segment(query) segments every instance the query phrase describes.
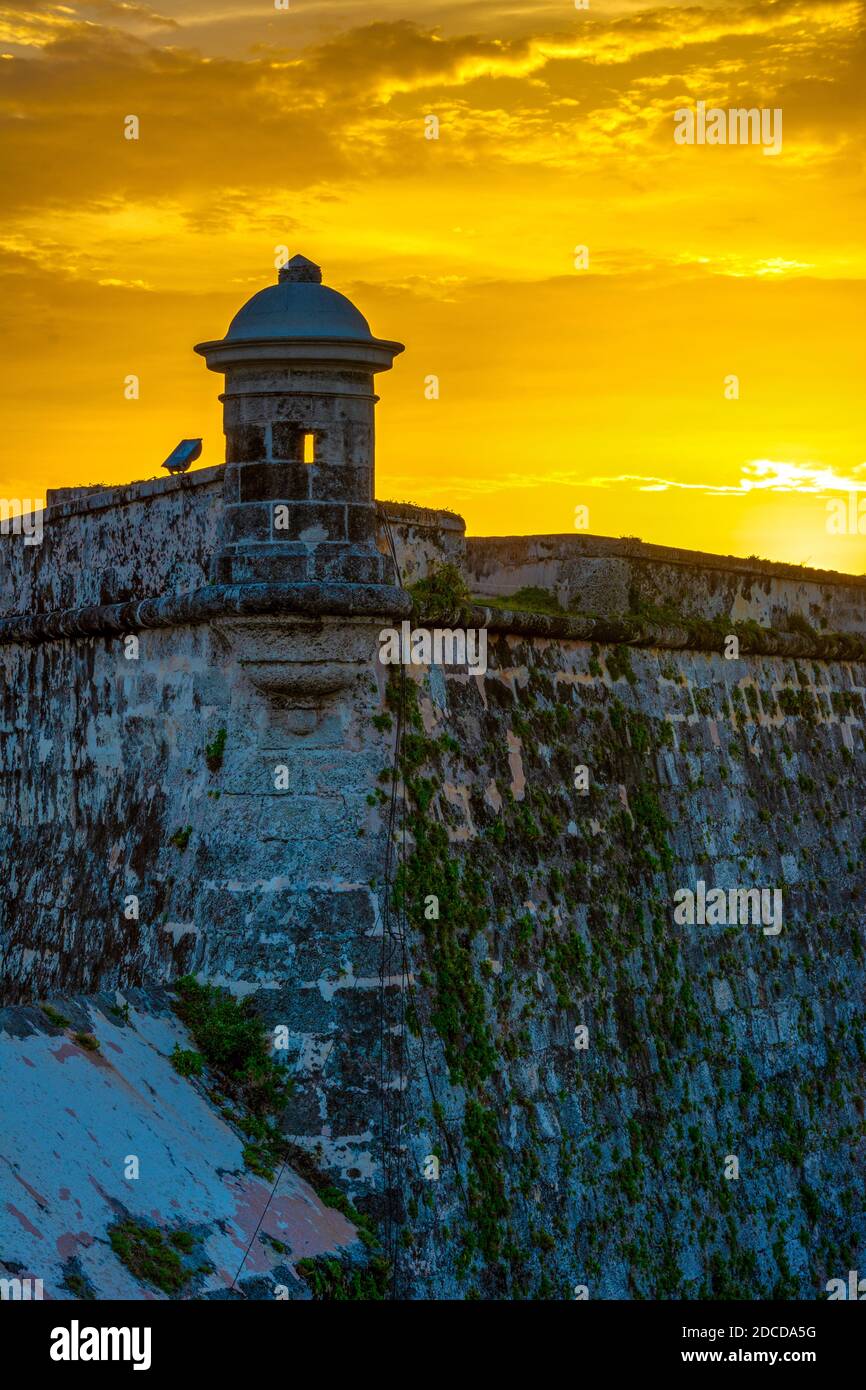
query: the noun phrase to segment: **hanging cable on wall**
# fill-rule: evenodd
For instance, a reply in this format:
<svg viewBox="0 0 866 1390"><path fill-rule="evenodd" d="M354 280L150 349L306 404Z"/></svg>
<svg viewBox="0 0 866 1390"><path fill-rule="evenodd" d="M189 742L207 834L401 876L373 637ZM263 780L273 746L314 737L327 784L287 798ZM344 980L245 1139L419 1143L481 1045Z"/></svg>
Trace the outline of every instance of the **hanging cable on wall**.
<svg viewBox="0 0 866 1390"><path fill-rule="evenodd" d="M396 820L396 801L406 717L406 670L401 662L386 850L385 887L382 960L383 964L380 1020L384 1062L386 1043L386 980L390 980L395 950L398 955L400 979L399 1031L400 1069L397 1078L396 1124L397 1146L394 1142L395 1128L382 1090L383 1140L383 1166L386 1170L385 1179L392 1189L386 1196L387 1242L392 1272L391 1297L399 1298L399 1266L400 1246L394 1213L405 1186L407 1151L402 1136L405 1125L406 1097L409 1081L410 1060L406 1043L406 995L417 1024L422 1062L434 1114L441 1114L428 1060L427 1041L421 1012L417 1005L413 974L408 950L405 890L401 892L395 930L392 910L393 878L392 870ZM463 1184L458 1160L447 1125L440 1123L454 1176L464 1207L468 1211L468 1198ZM398 583L404 587L389 518L382 512L382 519ZM406 865L406 788L402 785L400 839L401 864Z"/></svg>

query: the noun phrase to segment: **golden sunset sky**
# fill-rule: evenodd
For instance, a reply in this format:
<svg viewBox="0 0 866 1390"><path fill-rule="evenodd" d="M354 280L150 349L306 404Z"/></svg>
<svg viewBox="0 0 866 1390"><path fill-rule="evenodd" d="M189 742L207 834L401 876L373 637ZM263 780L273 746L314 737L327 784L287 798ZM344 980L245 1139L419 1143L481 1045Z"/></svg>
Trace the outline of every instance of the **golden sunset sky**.
<svg viewBox="0 0 866 1390"><path fill-rule="evenodd" d="M204 436L203 467L223 461L219 381L192 352L193 343L222 336L239 304L274 279L277 247L303 252L366 313L375 334L408 344L393 372L379 377L377 496L457 509L474 535L573 531L576 506L589 507L590 532L864 572L866 537L828 535L826 502L855 490L866 504L864 416L866 41L863 4L844 0L709 0L701 5L561 0L290 0L286 11L265 0L98 0L52 4L0 0L3 227L0 242L3 419L0 496L39 499L48 487L150 477L181 436ZM694 104L782 108L783 150L773 157L757 147L675 145L674 111ZM140 400L123 399L127 375L140 376ZM140 139L124 139L124 117L138 115ZM425 377L440 377L440 400L425 399ZM740 400L725 399L725 377L739 377ZM423 138L428 115L440 119L439 141ZM588 268L573 265L578 245L589 248Z"/></svg>

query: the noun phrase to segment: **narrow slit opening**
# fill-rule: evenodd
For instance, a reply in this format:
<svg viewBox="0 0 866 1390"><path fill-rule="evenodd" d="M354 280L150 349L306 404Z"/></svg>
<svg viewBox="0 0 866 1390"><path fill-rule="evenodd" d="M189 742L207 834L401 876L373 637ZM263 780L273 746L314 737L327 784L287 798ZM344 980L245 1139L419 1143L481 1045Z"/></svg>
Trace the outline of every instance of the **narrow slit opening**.
<svg viewBox="0 0 866 1390"><path fill-rule="evenodd" d="M315 462L315 435L310 432L304 432L302 436L302 456L304 464L311 464Z"/></svg>

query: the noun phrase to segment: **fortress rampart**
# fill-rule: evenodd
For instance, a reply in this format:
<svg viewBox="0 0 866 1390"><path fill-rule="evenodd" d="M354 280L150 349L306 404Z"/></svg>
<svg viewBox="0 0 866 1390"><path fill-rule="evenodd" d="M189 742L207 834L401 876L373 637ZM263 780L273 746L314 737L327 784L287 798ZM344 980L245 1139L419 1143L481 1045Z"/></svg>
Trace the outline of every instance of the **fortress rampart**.
<svg viewBox="0 0 866 1390"><path fill-rule="evenodd" d="M241 333L202 351L229 372L228 463L190 475L49 497L41 547L2 537L0 616L3 889L0 899L0 972L5 1038L21 1065L51 1068L39 1002L105 1014L108 999L132 1000L139 1030L156 1029L159 992L189 973L253 1001L265 1028L286 1031L294 1093L280 1113L281 1132L383 1227L398 1289L413 1296L569 1297L580 1284L594 1297L810 1296L866 1258L862 1193L866 910L861 869L866 833L866 590L863 579L591 537L466 538L455 514L374 501L370 376L399 345L337 335L285 354L242 315ZM469 588L447 620L488 631L487 670L381 666L377 633L411 614L410 584L447 566L461 570ZM782 929L771 936L759 923L677 922L677 893L769 887L782 893ZM16 1222L0 1229L0 1261L15 1269L38 1264L39 1244ZM74 1255L99 1285L107 1208ZM67 1238L63 1212L53 1203L24 1213L32 1228ZM322 288L305 261L288 285ZM739 1182L722 1176L731 1154L740 1162ZM109 1163L120 1162L108 1132L100 1136Z"/></svg>

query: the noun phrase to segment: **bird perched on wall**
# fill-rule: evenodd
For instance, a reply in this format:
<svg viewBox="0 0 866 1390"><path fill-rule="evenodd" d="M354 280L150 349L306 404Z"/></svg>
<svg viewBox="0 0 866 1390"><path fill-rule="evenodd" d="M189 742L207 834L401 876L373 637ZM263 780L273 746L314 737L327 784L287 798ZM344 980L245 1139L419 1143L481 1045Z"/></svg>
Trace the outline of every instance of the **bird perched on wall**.
<svg viewBox="0 0 866 1390"><path fill-rule="evenodd" d="M185 439L180 442L161 465L171 474L184 473L190 466L200 455L202 450L202 439Z"/></svg>

